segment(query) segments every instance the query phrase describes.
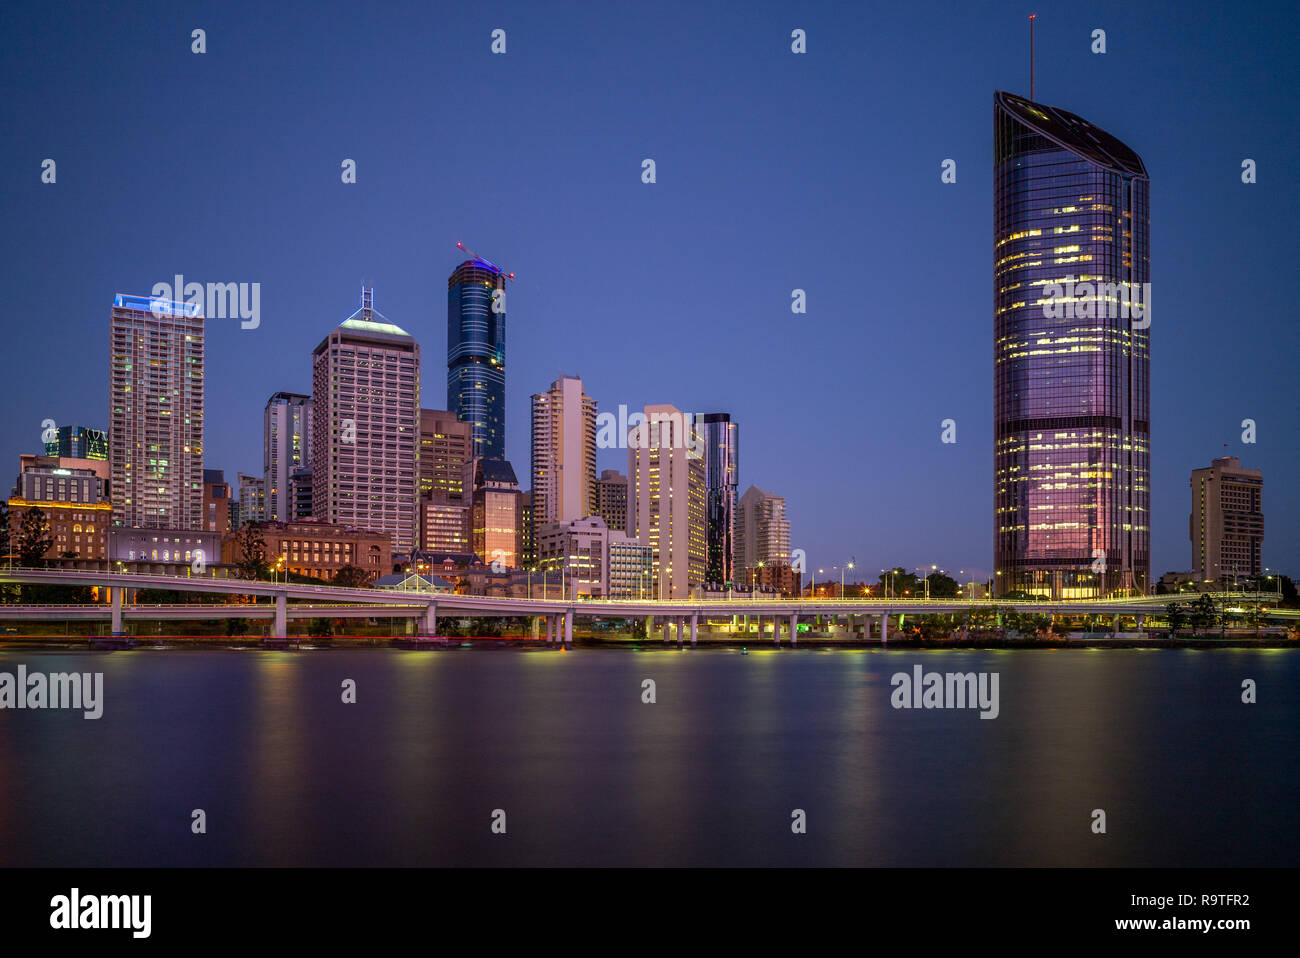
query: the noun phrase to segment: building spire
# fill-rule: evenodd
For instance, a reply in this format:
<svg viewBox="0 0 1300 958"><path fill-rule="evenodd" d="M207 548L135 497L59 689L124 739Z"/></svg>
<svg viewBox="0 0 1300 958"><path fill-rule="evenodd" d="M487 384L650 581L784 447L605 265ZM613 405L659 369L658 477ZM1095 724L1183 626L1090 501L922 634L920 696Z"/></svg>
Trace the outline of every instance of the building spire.
<svg viewBox="0 0 1300 958"><path fill-rule="evenodd" d="M1035 102L1034 65L1034 22L1036 18L1036 14L1029 14L1030 40L1030 52L1029 56L1030 76L1030 100Z"/></svg>
<svg viewBox="0 0 1300 958"><path fill-rule="evenodd" d="M362 285L362 301L361 306L366 319L370 320L373 309L373 288Z"/></svg>

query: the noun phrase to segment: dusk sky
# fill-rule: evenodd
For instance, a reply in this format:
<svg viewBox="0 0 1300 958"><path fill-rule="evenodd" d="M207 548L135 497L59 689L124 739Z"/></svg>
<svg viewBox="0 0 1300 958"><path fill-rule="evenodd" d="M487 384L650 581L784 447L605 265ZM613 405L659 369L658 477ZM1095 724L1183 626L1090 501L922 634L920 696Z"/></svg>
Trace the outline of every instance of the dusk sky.
<svg viewBox="0 0 1300 958"><path fill-rule="evenodd" d="M323 4L293 10L265 4L25 4L3 9L3 282L11 297L0 364L8 413L0 437L0 478L7 493L21 453L38 451L42 419L108 428L109 313L115 293L145 294L180 272L188 281L261 283L261 327L208 320L206 467L260 474L263 406L274 391L310 392L310 351L358 306L362 281L374 287L375 306L422 344L423 407L446 408L446 277L459 262L458 239L518 277L509 288L506 365L508 457L528 485L530 400L560 373L580 375L602 411L668 401L689 412L729 412L740 425L740 481L786 496L793 540L816 570L855 559L870 575L892 563L992 574L992 114L995 89L1028 95L1028 13L1038 13L1036 99L1076 113L1115 135L1141 155L1151 175L1153 575L1190 568L1188 472L1225 453L1264 473L1265 566L1300 574L1300 432L1297 428L1296 218L1300 205L1297 21L1293 4L971 3L960 4L664 3ZM598 467L626 470L626 451L601 450ZM807 315L791 314L792 289L807 290ZM957 444L939 442L944 418L957 420ZM193 28L207 30L207 53L190 53ZM957 184L940 183L943 159L957 160ZM791 53L792 29L807 30L807 54ZM492 29L506 30L506 55L490 53ZM1242 159L1257 161L1258 183L1242 184ZM343 159L357 161L357 184L340 182ZM1090 52L1092 29L1106 30L1107 53ZM1258 443L1243 445L1241 421L1257 422ZM57 183L41 183L43 159L57 161ZM657 183L641 182L644 158L656 161Z"/></svg>

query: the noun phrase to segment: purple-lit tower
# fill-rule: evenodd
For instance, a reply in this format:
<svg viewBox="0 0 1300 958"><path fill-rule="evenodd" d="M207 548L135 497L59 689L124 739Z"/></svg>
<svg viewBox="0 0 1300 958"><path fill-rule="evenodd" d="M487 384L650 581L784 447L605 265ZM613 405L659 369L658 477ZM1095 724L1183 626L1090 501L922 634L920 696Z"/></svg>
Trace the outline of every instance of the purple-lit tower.
<svg viewBox="0 0 1300 958"><path fill-rule="evenodd" d="M1150 525L1149 312L1123 308L1126 294L1149 309L1149 177L1139 156L1116 138L1072 113L997 91L994 103L995 548L996 592L1027 591L1059 598L1148 591Z"/></svg>

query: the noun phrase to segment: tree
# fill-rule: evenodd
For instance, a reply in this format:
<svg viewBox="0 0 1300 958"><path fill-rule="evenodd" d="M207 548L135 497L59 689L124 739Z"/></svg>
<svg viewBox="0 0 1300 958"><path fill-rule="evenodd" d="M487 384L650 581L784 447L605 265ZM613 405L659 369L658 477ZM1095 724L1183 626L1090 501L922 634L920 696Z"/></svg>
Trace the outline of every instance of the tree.
<svg viewBox="0 0 1300 958"><path fill-rule="evenodd" d="M1180 603L1172 602L1166 606L1166 615L1169 626L1171 637L1176 636L1178 632L1186 622L1186 616Z"/></svg>
<svg viewBox="0 0 1300 958"><path fill-rule="evenodd" d="M226 636L240 636L246 634L249 630L249 620L241 618L227 618L225 622Z"/></svg>
<svg viewBox="0 0 1300 958"><path fill-rule="evenodd" d="M1196 601L1192 603L1189 619L1192 628L1197 631L1205 631L1214 627L1219 618L1217 607L1213 597L1207 593L1202 593Z"/></svg>
<svg viewBox="0 0 1300 958"><path fill-rule="evenodd" d="M334 635L333 621L327 618L316 618L311 620L308 632L309 637L330 637Z"/></svg>
<svg viewBox="0 0 1300 958"><path fill-rule="evenodd" d="M942 597L957 597L959 586L956 580L941 572L936 571L929 574L925 579L929 584L929 594L931 598ZM924 584L922 588L924 595Z"/></svg>
<svg viewBox="0 0 1300 958"><path fill-rule="evenodd" d="M14 548L20 565L28 567L39 567L44 565L46 554L53 545L53 538L50 534L49 523L44 511L34 506L27 509L22 520Z"/></svg>
<svg viewBox="0 0 1300 958"><path fill-rule="evenodd" d="M266 544L260 529L256 524L250 523L241 527L236 537L236 546L238 554L237 562L241 578L249 580L266 579L269 575L269 569L266 559Z"/></svg>
<svg viewBox="0 0 1300 958"><path fill-rule="evenodd" d="M344 588L361 588L367 586L370 580L368 574L360 568L353 565L345 565L336 571L332 584L337 587Z"/></svg>

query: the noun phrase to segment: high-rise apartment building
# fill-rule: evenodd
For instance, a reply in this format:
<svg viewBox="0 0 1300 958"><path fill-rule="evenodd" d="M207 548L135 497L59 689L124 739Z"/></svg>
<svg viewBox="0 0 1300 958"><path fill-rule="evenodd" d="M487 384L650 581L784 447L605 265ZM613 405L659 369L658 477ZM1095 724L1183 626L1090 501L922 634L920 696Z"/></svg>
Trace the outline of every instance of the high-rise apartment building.
<svg viewBox="0 0 1300 958"><path fill-rule="evenodd" d="M1149 590L1150 499L1149 326L1149 178L1140 156L1113 136L1072 113L999 91L994 100L995 562L999 595L1016 590L1064 598Z"/></svg>
<svg viewBox="0 0 1300 958"><path fill-rule="evenodd" d="M595 514L601 517L611 531L626 531L627 513L627 498L628 482L627 477L617 470L603 470L597 480L597 504Z"/></svg>
<svg viewBox="0 0 1300 958"><path fill-rule="evenodd" d="M505 284L508 277L499 267L480 257L461 262L448 279L447 362L447 408L455 413L459 420L472 425L473 456L489 459L505 459Z"/></svg>
<svg viewBox="0 0 1300 958"><path fill-rule="evenodd" d="M264 412L264 469L266 504L265 511L267 520L288 521L295 518L292 494L292 476L295 471L311 466L312 400L310 396L287 392L278 392L268 399Z"/></svg>
<svg viewBox="0 0 1300 958"><path fill-rule="evenodd" d="M265 477L261 475L252 475L237 473L237 482L239 509L239 517L237 525L265 521L266 515Z"/></svg>
<svg viewBox="0 0 1300 958"><path fill-rule="evenodd" d="M416 543L417 455L420 419L420 349L414 338L373 308L372 289L363 289L361 308L328 334L313 352L312 516L320 521L387 533L395 553L409 553Z"/></svg>
<svg viewBox="0 0 1300 958"><path fill-rule="evenodd" d="M704 581L707 552L705 507L705 483L702 440L693 427L691 414L684 414L669 404L645 406L644 422L629 429L628 452L627 534L652 547L653 598L688 598Z"/></svg>
<svg viewBox="0 0 1300 958"><path fill-rule="evenodd" d="M735 535L735 515L738 487L738 426L727 413L703 414L699 421L704 441L704 456L706 491L706 516L708 551L705 581L723 587L734 581Z"/></svg>
<svg viewBox="0 0 1300 958"><path fill-rule="evenodd" d="M532 395L531 464L531 503L533 534L541 557L539 529L550 524L585 518L595 513L597 505L596 466L596 428L597 402L585 393L580 377L560 376L545 392Z"/></svg>
<svg viewBox="0 0 1300 958"><path fill-rule="evenodd" d="M109 453L113 524L127 527L202 530L204 406L204 319L198 306L155 298L117 294L111 314Z"/></svg>
<svg viewBox="0 0 1300 958"><path fill-rule="evenodd" d="M1262 543L1264 536L1264 517L1262 511L1262 471L1242 468L1238 457L1222 457L1214 460L1210 466L1193 470L1191 474L1192 505L1189 524L1193 574L1197 582L1210 581L1218 586L1225 577L1258 576L1262 574Z"/></svg>
<svg viewBox="0 0 1300 958"><path fill-rule="evenodd" d="M786 503L784 498L751 485L739 500L736 512L736 563L739 576L737 585L749 585L750 571L763 567L790 566L790 527L786 513Z"/></svg>

